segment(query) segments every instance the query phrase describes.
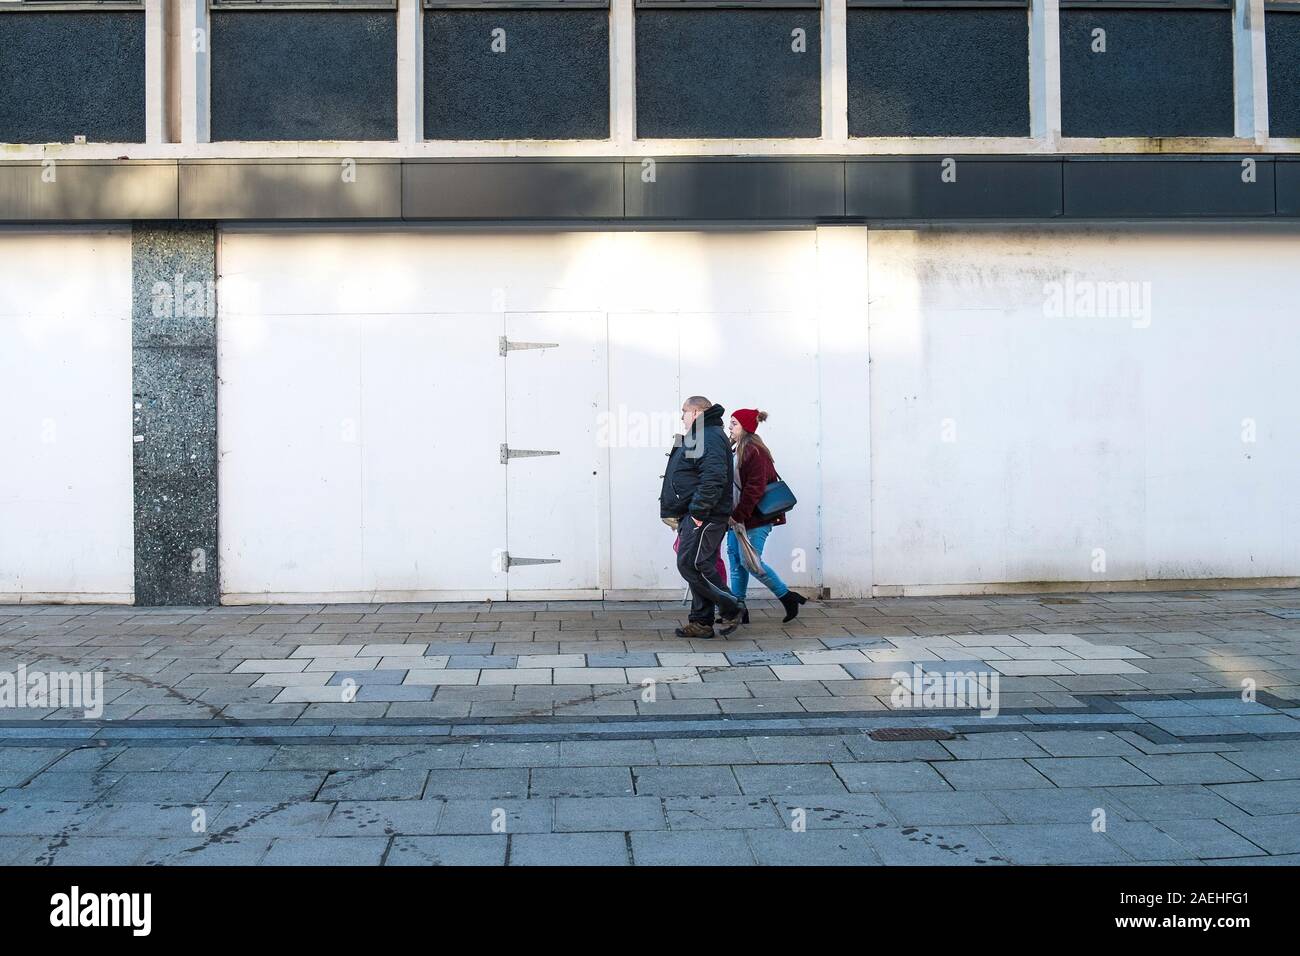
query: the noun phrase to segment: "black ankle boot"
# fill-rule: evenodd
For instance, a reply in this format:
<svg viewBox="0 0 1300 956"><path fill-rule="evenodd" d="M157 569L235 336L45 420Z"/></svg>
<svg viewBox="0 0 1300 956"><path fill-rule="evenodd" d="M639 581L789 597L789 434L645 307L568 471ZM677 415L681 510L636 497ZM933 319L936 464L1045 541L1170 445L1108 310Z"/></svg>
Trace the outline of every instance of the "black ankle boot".
<svg viewBox="0 0 1300 956"><path fill-rule="evenodd" d="M748 609L743 609L741 617L742 623L746 624L750 624L750 619Z"/></svg>
<svg viewBox="0 0 1300 956"><path fill-rule="evenodd" d="M786 611L786 615L783 619L783 623L787 623L794 619L798 614L800 605L806 603L807 599L795 591L789 591L779 599Z"/></svg>

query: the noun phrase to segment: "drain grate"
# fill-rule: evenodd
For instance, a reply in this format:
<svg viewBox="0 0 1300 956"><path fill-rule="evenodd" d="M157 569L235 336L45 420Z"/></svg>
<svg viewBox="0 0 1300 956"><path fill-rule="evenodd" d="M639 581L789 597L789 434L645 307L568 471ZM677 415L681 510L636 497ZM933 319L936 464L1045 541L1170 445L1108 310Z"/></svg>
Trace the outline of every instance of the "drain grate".
<svg viewBox="0 0 1300 956"><path fill-rule="evenodd" d="M949 731L932 728L880 728L867 734L872 740L884 742L947 740L955 739L956 735Z"/></svg>

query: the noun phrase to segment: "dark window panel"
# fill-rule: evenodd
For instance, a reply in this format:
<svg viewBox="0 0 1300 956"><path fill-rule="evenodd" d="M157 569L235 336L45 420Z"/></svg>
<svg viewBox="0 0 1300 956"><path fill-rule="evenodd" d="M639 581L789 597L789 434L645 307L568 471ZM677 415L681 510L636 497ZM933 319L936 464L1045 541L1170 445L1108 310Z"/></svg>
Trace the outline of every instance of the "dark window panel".
<svg viewBox="0 0 1300 956"><path fill-rule="evenodd" d="M637 107L637 135L641 138L731 138L816 137L821 135L820 66L820 12L814 9L782 9L674 10L646 9L636 11ZM792 53L792 30L802 29L806 38L806 52Z"/></svg>
<svg viewBox="0 0 1300 956"><path fill-rule="evenodd" d="M428 139L603 139L609 136L609 15L607 10L426 10L424 14L424 135ZM492 52L493 30L504 30L504 52Z"/></svg>
<svg viewBox="0 0 1300 956"><path fill-rule="evenodd" d="M851 9L847 12L849 132L854 136L1026 136L1030 134L1028 8L1014 9Z"/></svg>
<svg viewBox="0 0 1300 956"><path fill-rule="evenodd" d="M145 138L145 18L142 12L0 12L0 141L15 143L72 142L76 135L85 135L89 142L143 142Z"/></svg>
<svg viewBox="0 0 1300 956"><path fill-rule="evenodd" d="M1061 101L1063 135L1087 137L1141 136L1232 136L1234 132L1232 18L1229 10L1132 10L1067 8L1060 12ZM1093 30L1105 30L1106 53L1092 53Z"/></svg>
<svg viewBox="0 0 1300 956"><path fill-rule="evenodd" d="M1270 135L1282 137L1300 137L1300 12L1267 12L1266 18L1269 118Z"/></svg>
<svg viewBox="0 0 1300 956"><path fill-rule="evenodd" d="M308 11L214 11L211 16L211 140L396 140L396 16L391 13Z"/></svg>

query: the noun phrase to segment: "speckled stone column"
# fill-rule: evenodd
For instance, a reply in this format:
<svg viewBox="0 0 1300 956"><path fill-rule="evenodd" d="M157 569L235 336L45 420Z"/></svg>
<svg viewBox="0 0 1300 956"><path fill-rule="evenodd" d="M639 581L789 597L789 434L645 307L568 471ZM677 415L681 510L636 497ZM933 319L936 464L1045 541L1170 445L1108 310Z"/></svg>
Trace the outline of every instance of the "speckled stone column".
<svg viewBox="0 0 1300 956"><path fill-rule="evenodd" d="M135 596L137 605L206 605L219 603L217 555L216 316L215 230L211 223L140 223L134 225L132 245L132 315L135 563Z"/></svg>

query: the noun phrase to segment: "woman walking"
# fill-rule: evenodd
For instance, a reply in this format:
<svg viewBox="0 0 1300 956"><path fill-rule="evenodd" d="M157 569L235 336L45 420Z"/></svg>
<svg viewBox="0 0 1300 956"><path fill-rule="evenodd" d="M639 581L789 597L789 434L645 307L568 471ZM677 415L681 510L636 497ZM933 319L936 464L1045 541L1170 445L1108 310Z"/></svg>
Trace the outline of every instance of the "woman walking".
<svg viewBox="0 0 1300 956"><path fill-rule="evenodd" d="M760 423L767 419L767 413L756 409L738 409L731 415L730 434L736 454L736 502L731 517L732 523L743 527L752 546L759 556L762 573L754 575L779 599L785 609L783 624L794 619L806 598L788 588L773 569L761 560L765 542L773 527L786 523L784 514L771 518L755 513L755 509L769 484L778 479L772 454L764 442L756 433ZM733 594L743 602L751 573L744 562L739 537L734 529L728 532L727 545L731 571L729 584ZM748 621L748 611L742 620Z"/></svg>

